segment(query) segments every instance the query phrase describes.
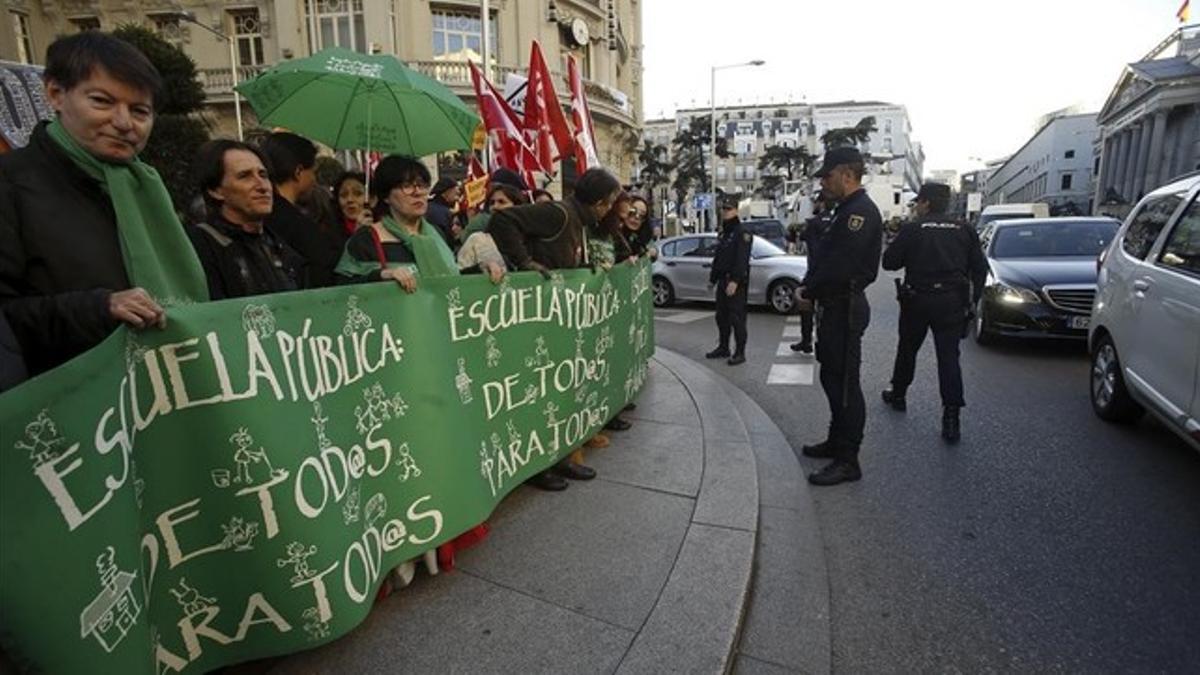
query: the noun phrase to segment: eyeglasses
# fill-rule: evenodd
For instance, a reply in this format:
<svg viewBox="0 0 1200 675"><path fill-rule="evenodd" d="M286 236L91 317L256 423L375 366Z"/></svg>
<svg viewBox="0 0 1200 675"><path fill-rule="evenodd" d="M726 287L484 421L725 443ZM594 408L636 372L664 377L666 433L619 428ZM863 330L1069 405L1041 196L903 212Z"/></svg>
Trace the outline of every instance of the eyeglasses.
<svg viewBox="0 0 1200 675"><path fill-rule="evenodd" d="M430 188L430 184L422 181L418 181L398 185L397 189L401 190L405 195L414 196L421 194L428 196L428 192Z"/></svg>
<svg viewBox="0 0 1200 675"><path fill-rule="evenodd" d="M642 219L646 216L646 212L636 209L631 209L628 213L628 215L638 219Z"/></svg>

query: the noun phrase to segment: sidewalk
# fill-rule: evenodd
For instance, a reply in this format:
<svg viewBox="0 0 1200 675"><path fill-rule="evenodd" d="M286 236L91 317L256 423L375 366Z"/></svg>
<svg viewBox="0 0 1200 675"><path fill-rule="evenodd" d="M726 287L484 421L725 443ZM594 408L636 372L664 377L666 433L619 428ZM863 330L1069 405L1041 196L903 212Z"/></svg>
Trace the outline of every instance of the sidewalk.
<svg viewBox="0 0 1200 675"><path fill-rule="evenodd" d="M779 670L780 660L746 661L737 654L741 628L750 600L759 516L759 475L753 443L775 428L751 401L700 366L660 348L636 410L623 415L635 425L626 432L611 432L612 445L586 454L600 477L588 483L574 482L565 493L546 493L522 486L501 503L490 520L493 532L480 546L459 554L455 571L431 577L421 571L412 585L381 602L358 629L329 645L277 661L272 673L394 672L545 673L721 673L733 669L778 672L828 670L827 612L816 602L826 632L801 640L782 616L784 632L770 614L799 611L765 600L763 616L753 616L749 624L771 625L782 638L826 653ZM767 652L789 654L787 645ZM742 414L753 417L749 430ZM822 558L819 583L825 583Z"/></svg>

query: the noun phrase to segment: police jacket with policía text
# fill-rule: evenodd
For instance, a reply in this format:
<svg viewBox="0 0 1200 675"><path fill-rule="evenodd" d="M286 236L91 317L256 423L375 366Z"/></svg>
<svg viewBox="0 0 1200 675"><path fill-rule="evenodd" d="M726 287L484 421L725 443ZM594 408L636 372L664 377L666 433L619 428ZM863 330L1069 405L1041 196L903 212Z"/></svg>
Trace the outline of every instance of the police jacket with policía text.
<svg viewBox="0 0 1200 675"><path fill-rule="evenodd" d="M882 256L883 268L890 271L905 269L905 283L920 293L955 287L965 289L968 283L973 285L975 297L981 292L988 268L975 232L971 226L955 222L943 214L929 214L915 221L902 225L895 239Z"/></svg>
<svg viewBox="0 0 1200 675"><path fill-rule="evenodd" d="M753 238L753 234L743 226L739 218L735 217L723 222L710 270L710 283L714 284L732 281L744 286L748 280L750 267L749 263Z"/></svg>

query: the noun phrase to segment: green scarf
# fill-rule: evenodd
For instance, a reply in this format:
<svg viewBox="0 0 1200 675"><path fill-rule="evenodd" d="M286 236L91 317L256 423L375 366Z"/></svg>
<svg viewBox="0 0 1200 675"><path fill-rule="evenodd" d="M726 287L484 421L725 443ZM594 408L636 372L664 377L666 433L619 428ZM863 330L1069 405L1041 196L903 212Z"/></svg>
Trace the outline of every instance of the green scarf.
<svg viewBox="0 0 1200 675"><path fill-rule="evenodd" d="M110 163L99 160L82 147L65 129L57 119L46 127L48 135L85 174L98 182L111 201L114 209L123 260L131 283L146 290L156 301L165 306L207 301L209 297L205 273L196 254L179 221L168 193L157 171L137 158L127 163Z"/></svg>
<svg viewBox="0 0 1200 675"><path fill-rule="evenodd" d="M423 219L420 222L420 234L411 234L389 214L381 222L385 230L394 236L412 252L415 259L415 272L428 277L458 275L459 271L453 254L436 228ZM363 277L379 269L377 260L363 261L353 258L347 249L343 254L335 270L339 274L349 277ZM406 264L389 262L387 268L400 267Z"/></svg>

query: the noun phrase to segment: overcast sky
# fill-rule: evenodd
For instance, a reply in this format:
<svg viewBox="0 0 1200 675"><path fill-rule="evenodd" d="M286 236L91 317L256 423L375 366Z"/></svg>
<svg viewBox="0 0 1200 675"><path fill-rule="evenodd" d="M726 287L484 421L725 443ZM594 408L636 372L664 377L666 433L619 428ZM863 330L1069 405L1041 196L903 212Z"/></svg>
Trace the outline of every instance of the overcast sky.
<svg viewBox="0 0 1200 675"><path fill-rule="evenodd" d="M642 0L645 56L644 111L647 120L672 116L675 109L709 105L710 67L763 58L765 66L717 72L717 105L796 101L881 100L907 106L916 139L924 143L927 171L949 168L963 171L981 166L974 158L993 159L1016 151L1031 135L1038 116L1077 103L1088 112L1098 111L1127 63L1137 61L1179 25L1174 16L1182 0L850 0L812 2L801 0L738 0L730 2L701 2L697 0ZM1200 10L1193 1L1193 23Z"/></svg>

